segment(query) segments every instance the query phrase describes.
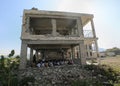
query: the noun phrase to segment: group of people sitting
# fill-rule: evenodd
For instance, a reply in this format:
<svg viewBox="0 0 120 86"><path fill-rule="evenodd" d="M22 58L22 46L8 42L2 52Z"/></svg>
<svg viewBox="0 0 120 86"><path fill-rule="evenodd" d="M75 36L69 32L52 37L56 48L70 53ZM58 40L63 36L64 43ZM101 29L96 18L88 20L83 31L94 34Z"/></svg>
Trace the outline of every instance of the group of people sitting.
<svg viewBox="0 0 120 86"><path fill-rule="evenodd" d="M41 59L43 60L39 60L37 63L33 63L33 65L31 66L35 67L39 67L37 68L44 67L50 67L63 65L68 64L68 65L72 65L73 63L73 61L71 60L62 60L64 59L58 60L49 60Z"/></svg>

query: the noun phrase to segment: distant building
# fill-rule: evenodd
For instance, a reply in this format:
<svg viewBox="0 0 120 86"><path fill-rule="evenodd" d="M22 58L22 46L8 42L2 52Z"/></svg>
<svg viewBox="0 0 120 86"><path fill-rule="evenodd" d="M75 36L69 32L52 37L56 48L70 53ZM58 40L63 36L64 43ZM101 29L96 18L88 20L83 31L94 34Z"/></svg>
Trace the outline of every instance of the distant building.
<svg viewBox="0 0 120 86"><path fill-rule="evenodd" d="M98 38L96 37L93 19L94 16L91 14L76 13L66 12L48 11L39 10L34 8L35 9L28 10L24 10L23 17L22 27L21 40L22 41L21 46L20 70L26 68L27 60L27 52L28 54L27 48L31 49L30 50L30 61L32 64L33 58L34 53L35 51L36 59L36 60L41 59L58 59L56 58L64 59L68 59L66 58L72 59L76 59L81 65L85 65L86 63L86 59L94 59L98 57L98 49L97 40ZM89 22L91 30L85 30L84 28Z"/></svg>
<svg viewBox="0 0 120 86"><path fill-rule="evenodd" d="M111 57L117 55L113 52L101 52L99 53L100 57L104 57L109 56Z"/></svg>
<svg viewBox="0 0 120 86"><path fill-rule="evenodd" d="M106 53L105 52L101 52L99 53L100 57L106 57Z"/></svg>
<svg viewBox="0 0 120 86"><path fill-rule="evenodd" d="M113 52L107 52L106 55L108 56L112 56L110 57L115 56L115 53Z"/></svg>

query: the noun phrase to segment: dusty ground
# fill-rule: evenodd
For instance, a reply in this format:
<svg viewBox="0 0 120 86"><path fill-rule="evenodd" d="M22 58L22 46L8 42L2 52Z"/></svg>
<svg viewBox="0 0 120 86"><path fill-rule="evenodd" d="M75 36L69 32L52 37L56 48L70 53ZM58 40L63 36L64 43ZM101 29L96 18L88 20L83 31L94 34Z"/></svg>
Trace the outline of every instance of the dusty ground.
<svg viewBox="0 0 120 86"><path fill-rule="evenodd" d="M110 66L116 70L116 71L120 72L120 55L115 57L110 57L102 58L101 60L101 64L105 64Z"/></svg>

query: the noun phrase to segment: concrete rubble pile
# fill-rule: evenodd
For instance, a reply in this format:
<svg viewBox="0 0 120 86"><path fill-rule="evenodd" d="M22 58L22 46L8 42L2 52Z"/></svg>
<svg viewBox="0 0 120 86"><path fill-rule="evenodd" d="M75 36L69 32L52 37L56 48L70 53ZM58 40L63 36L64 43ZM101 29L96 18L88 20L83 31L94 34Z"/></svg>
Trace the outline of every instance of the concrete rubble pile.
<svg viewBox="0 0 120 86"><path fill-rule="evenodd" d="M51 67L45 68L47 67L37 68L28 68L25 70L23 70L19 71L20 77L23 78L21 77L26 77L33 76L35 78L35 82L33 83L29 83L29 86L33 86L34 83L34 85L36 84L38 86L69 86L71 85L73 81L87 78L89 74L88 72L82 69L80 65L63 65L61 66L57 66Z"/></svg>

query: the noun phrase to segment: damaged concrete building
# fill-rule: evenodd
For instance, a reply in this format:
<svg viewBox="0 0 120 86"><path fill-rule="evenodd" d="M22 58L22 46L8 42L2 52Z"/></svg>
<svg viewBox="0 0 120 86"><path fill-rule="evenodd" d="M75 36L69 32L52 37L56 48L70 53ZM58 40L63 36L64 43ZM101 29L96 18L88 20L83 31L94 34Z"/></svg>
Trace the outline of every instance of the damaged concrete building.
<svg viewBox="0 0 120 86"><path fill-rule="evenodd" d="M36 59L72 59L75 63L77 59L77 61L82 65L85 65L87 59L94 59L98 57L98 50L97 39L94 26L93 17L95 17L91 14L76 13L68 12L49 11L45 11L36 9L31 9L29 10L24 10L23 17L22 26L21 41L21 52L20 65L20 69L22 69L26 68L27 63L28 47L30 50L29 49L30 57L30 64L31 62L32 64L34 52L36 55ZM89 28L92 28L88 30L84 28L87 24L91 24Z"/></svg>

